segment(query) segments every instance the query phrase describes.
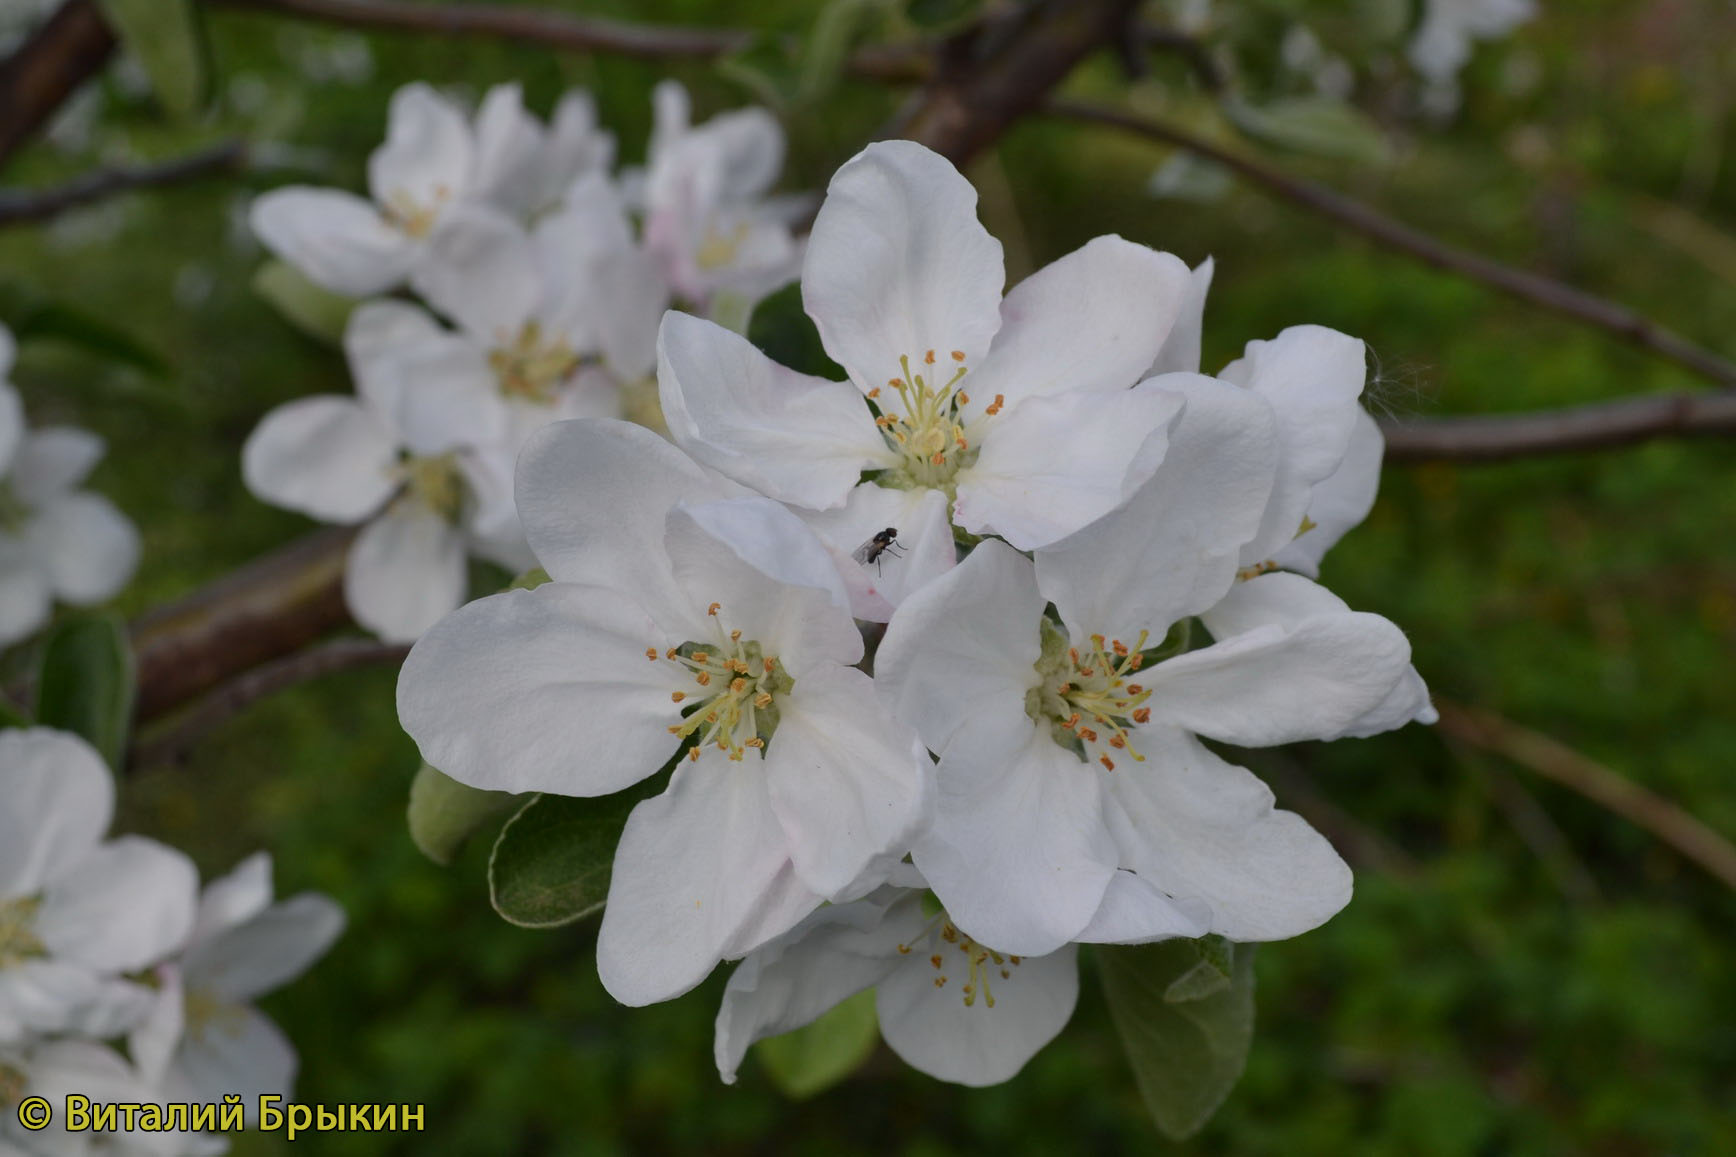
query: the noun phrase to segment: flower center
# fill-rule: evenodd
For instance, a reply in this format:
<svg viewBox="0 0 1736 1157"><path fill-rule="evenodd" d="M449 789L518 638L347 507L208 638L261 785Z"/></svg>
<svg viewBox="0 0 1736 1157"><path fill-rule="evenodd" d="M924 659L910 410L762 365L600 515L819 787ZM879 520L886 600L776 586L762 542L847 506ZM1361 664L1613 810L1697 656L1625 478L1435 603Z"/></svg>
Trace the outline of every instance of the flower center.
<svg viewBox="0 0 1736 1157"><path fill-rule="evenodd" d="M242 1008L237 1004L224 999L206 988L189 988L184 995L184 1020L187 1036L200 1041L212 1030L234 1033L244 1027L245 1019Z"/></svg>
<svg viewBox="0 0 1736 1157"><path fill-rule="evenodd" d="M9 1107L17 1103L22 1097L27 1087L27 1079L24 1073L13 1067L0 1062L0 1105Z"/></svg>
<svg viewBox="0 0 1736 1157"><path fill-rule="evenodd" d="M450 199L451 191L445 184L435 186L433 201L425 205L417 201L405 190L396 190L385 199L381 214L386 223L414 239L424 238L431 232L446 202Z"/></svg>
<svg viewBox="0 0 1736 1157"><path fill-rule="evenodd" d="M945 383L938 382L938 371L912 372L909 356L900 356L901 376L890 379L887 386L897 391L902 405L899 413L885 412L874 420L888 446L900 457L900 465L880 479L880 484L900 488L937 488L953 496L954 480L959 470L977 460L981 446L972 442L961 414L970 397L959 385L966 373L965 353L954 350L950 356L956 367ZM992 416L1001 410L1004 400L999 394L984 412ZM927 350L922 359L922 367L935 367L936 351ZM881 386L867 392L871 400L881 397Z"/></svg>
<svg viewBox="0 0 1736 1157"><path fill-rule="evenodd" d="M448 521L456 522L461 512L464 495L463 479L454 453L422 456L408 455L396 467L404 486L404 496L409 500L423 504Z"/></svg>
<svg viewBox="0 0 1736 1157"><path fill-rule="evenodd" d="M979 944L959 930L942 911L934 917L912 943L897 945L900 955L910 956L918 945L932 949L927 961L935 973L933 981L936 988L944 988L949 981L948 967L962 971L966 979L961 988L963 1003L968 1007L974 1007L980 995L986 1008L993 1009L996 1003L991 986L996 974L1003 981L1009 980L1022 961L1020 956L1004 954ZM955 950L963 961L949 959Z"/></svg>
<svg viewBox="0 0 1736 1157"><path fill-rule="evenodd" d="M727 753L731 760L742 760L750 747L763 753L778 724L777 698L793 689L794 683L775 656L767 656L759 642L743 639L740 629L726 631L719 618L720 604L714 602L707 610L715 625L717 639L711 643L687 642L659 653L655 646L646 650L648 660L672 662L689 673L698 692L678 690L671 694L672 701L682 705L683 723L670 725L668 731L683 740L695 740L688 757L697 762L702 750L711 745Z"/></svg>
<svg viewBox="0 0 1736 1157"><path fill-rule="evenodd" d="M46 955L46 948L33 930L34 921L41 902L39 897L28 896L0 900L0 969L10 967L31 959Z"/></svg>
<svg viewBox="0 0 1736 1157"><path fill-rule="evenodd" d="M738 221L733 227L726 230L720 229L717 220L708 222L704 238L695 253L695 262L700 270L710 272L727 267L735 262L739 251L749 232L749 224L745 221Z"/></svg>
<svg viewBox="0 0 1736 1157"><path fill-rule="evenodd" d="M1099 634L1090 636L1092 647L1087 651L1071 645L1063 631L1048 619L1043 620L1042 654L1036 665L1041 681L1027 692L1026 712L1039 723L1048 721L1054 741L1086 758L1094 758L1111 772L1117 764L1107 748L1141 762L1144 758L1130 743L1131 729L1150 720L1150 690L1129 679L1145 662L1143 651L1149 632L1141 631L1133 646Z"/></svg>
<svg viewBox="0 0 1736 1157"><path fill-rule="evenodd" d="M579 355L560 337L545 339L539 322L534 319L526 322L516 337L510 337L503 331L497 335L498 344L489 354L488 361L502 394L509 398L518 398L544 405L553 403L558 388L579 364Z"/></svg>

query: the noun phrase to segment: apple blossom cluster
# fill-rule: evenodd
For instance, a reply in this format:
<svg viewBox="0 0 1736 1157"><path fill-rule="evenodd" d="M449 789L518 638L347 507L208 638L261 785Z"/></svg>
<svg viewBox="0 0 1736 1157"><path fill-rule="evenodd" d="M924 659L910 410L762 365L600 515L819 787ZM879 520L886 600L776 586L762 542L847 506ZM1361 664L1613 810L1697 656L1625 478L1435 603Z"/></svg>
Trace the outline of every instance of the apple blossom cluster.
<svg viewBox="0 0 1736 1157"><path fill-rule="evenodd" d="M649 385L659 320L670 304L719 317L744 318L759 297L795 278L802 254L790 225L805 209L800 200L767 196L783 165L783 130L763 109L739 110L693 126L684 89L667 81L655 91L655 125L644 169L614 173L615 138L599 127L589 95L569 92L546 126L525 110L516 84L490 89L473 116L423 83L403 87L392 98L386 139L368 160L369 198L333 189L289 187L260 196L251 212L254 231L272 251L326 291L367 300L350 313L344 342L356 394L300 398L268 413L243 449L244 479L256 497L324 521L361 527L347 558L344 590L353 617L386 640L409 641L465 600L467 558L473 555L519 571L531 564L511 495L514 459L535 429L562 418L620 416ZM427 307L390 295L407 286Z"/></svg>
<svg viewBox="0 0 1736 1157"><path fill-rule="evenodd" d="M1256 342L1216 377L1199 373L1202 314L1212 271L1113 236L1099 237L1005 291L1001 245L977 222L975 191L950 163L915 143L874 143L836 172L812 228L800 281L805 307L845 382L795 373L712 320L669 312L658 336L658 388L671 439L607 418L554 423L528 437L516 471L517 516L549 582L473 601L435 624L412 649L397 686L400 718L430 765L475 788L601 797L662 775L625 820L596 947L602 984L621 1002L638 1006L686 993L723 961L739 959L717 1020L716 1061L728 1081L753 1041L800 1027L855 993L874 988L883 1037L911 1065L974 1086L1009 1079L1071 1016L1080 944L1134 944L1179 937L1274 941L1315 928L1349 901L1352 874L1326 840L1217 749L1366 735L1434 718L1403 633L1385 618L1355 611L1314 581L1323 553L1368 513L1377 487L1382 437L1359 404L1365 373L1362 342L1312 325Z"/></svg>
<svg viewBox="0 0 1736 1157"><path fill-rule="evenodd" d="M21 401L9 378L16 351L11 331L0 325L0 647L28 637L49 621L55 601L83 607L110 600L131 578L139 561L140 543L137 527L106 498L79 488L104 455L104 441L88 431L64 425L27 429Z"/></svg>
<svg viewBox="0 0 1736 1157"><path fill-rule="evenodd" d="M330 898L309 892L274 904L269 856L260 852L200 891L196 869L183 853L142 836L107 836L115 805L113 777L95 750L75 735L43 728L0 730L0 878L0 1135L0 1155L86 1153L89 1140L67 1134L61 1113L44 1132L25 1132L14 1109L25 1097L45 1097L57 1108L74 1092L98 1103L215 1103L232 1093L255 1105L259 1093L289 1094L297 1063L294 1048L251 1002L297 977L330 947L344 925L343 912ZM185 1131L105 1135L122 1153L203 1155L225 1150L222 1137Z"/></svg>

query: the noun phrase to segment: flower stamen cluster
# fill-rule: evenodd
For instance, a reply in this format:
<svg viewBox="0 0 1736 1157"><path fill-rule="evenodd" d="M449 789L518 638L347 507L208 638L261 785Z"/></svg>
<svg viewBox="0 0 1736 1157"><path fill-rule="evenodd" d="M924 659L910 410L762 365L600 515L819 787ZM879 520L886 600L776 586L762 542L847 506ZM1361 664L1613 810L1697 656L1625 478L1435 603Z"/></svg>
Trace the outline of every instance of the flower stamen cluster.
<svg viewBox="0 0 1736 1157"><path fill-rule="evenodd" d="M461 513L464 499L464 481L454 452L436 455L407 455L398 465L398 472L403 484L403 494L407 499L424 505L448 521L456 523Z"/></svg>
<svg viewBox="0 0 1736 1157"><path fill-rule="evenodd" d="M759 642L743 639L740 629L725 631L719 623L717 643L707 644L690 642L658 652L655 647L646 648L647 659L672 662L690 672L701 691L696 701L683 708L685 722L668 726L668 731L683 740L696 739L687 756L695 762L708 744L728 753L730 760L741 761L750 747L763 753L778 723L776 696L792 690L794 683L775 656L766 656ZM695 693L677 690L670 694L673 702L684 703ZM720 604L712 603L707 612L715 620L719 616Z"/></svg>
<svg viewBox="0 0 1736 1157"><path fill-rule="evenodd" d="M900 356L902 376L889 379L888 385L897 391L902 403L901 413L884 413L875 420L887 445L904 460L894 475L904 487L943 489L949 493L958 470L974 461L981 448L972 445L960 416L970 397L959 385L967 371L964 351L953 350L950 355L957 368L949 380L938 386L922 373L912 371L909 356ZM938 358L932 348L923 355L923 365L934 366ZM868 392L869 399L877 399L882 391L878 387ZM996 404L988 412L999 412Z"/></svg>
<svg viewBox="0 0 1736 1157"><path fill-rule="evenodd" d="M993 1009L996 1003L991 986L993 974L997 972L1003 980L1011 979L1013 970L1022 963L1021 957L1002 953L979 944L959 929L943 912L930 921L916 941L933 935L939 923L938 938L965 957L968 973L960 994L966 1007L974 1007L980 994L987 1008ZM927 959L936 973L933 982L935 988L944 988L949 979L946 971L946 948L936 944L937 951ZM909 955L913 950L913 943L899 943L896 948L900 955Z"/></svg>
<svg viewBox="0 0 1736 1157"><path fill-rule="evenodd" d="M560 387L578 366L581 357L563 337L546 338L538 320L527 320L515 337L503 330L496 334L498 344L488 353L488 363L496 378L503 397L520 399L543 405L551 405L556 401Z"/></svg>
<svg viewBox="0 0 1736 1157"><path fill-rule="evenodd" d="M411 238L422 239L431 233L451 195L451 189L443 183L434 187L432 203L425 205L419 203L409 192L402 190L395 191L385 200L380 216L389 225Z"/></svg>
<svg viewBox="0 0 1736 1157"><path fill-rule="evenodd" d="M0 901L0 969L16 965L26 960L46 955L46 949L33 930L35 916L41 902L38 896L24 896Z"/></svg>
<svg viewBox="0 0 1736 1157"><path fill-rule="evenodd" d="M1129 678L1143 666L1149 631L1142 631L1133 645L1098 634L1090 636L1091 648L1083 653L1079 647L1066 645L1066 637L1045 620L1043 654L1036 666L1044 681L1027 697L1027 712L1040 722L1047 719L1056 742L1088 758L1094 751L1098 762L1112 772L1116 765L1105 746L1143 763L1145 757L1131 744L1131 729L1150 720L1150 690Z"/></svg>

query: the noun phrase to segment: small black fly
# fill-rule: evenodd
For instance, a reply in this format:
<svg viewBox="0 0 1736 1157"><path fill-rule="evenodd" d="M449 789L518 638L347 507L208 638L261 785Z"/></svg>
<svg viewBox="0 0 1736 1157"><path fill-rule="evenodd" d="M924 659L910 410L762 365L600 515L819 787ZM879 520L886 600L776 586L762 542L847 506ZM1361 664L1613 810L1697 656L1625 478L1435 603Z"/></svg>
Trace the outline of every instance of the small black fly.
<svg viewBox="0 0 1736 1157"><path fill-rule="evenodd" d="M889 554L894 558L903 557L899 550L904 546L897 541L897 527L887 527L877 533L854 551L852 557L859 564L865 566L871 564L875 566L877 574L881 573L882 556Z"/></svg>

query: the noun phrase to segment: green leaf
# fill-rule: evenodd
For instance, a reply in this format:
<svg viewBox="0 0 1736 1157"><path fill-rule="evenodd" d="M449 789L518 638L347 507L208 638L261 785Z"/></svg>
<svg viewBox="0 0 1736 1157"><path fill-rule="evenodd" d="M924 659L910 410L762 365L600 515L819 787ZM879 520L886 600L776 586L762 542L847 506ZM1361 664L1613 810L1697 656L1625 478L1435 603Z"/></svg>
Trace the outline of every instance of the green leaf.
<svg viewBox="0 0 1736 1157"><path fill-rule="evenodd" d="M906 0L905 13L912 22L928 29L955 27L975 17L981 5L981 0Z"/></svg>
<svg viewBox="0 0 1736 1157"><path fill-rule="evenodd" d="M0 695L0 729L19 728L27 728L33 726L34 722L21 706Z"/></svg>
<svg viewBox="0 0 1736 1157"><path fill-rule="evenodd" d="M1361 111L1340 100L1319 95L1278 100L1259 108L1235 99L1224 100L1223 107L1230 120L1247 135L1275 145L1316 156L1370 164L1385 164L1392 158L1388 141L1378 126Z"/></svg>
<svg viewBox="0 0 1736 1157"><path fill-rule="evenodd" d="M19 341L48 339L60 341L112 361L128 365L156 378L167 377L169 366L160 355L129 334L95 315L43 296L31 289L17 284L0 285L0 323L5 324Z"/></svg>
<svg viewBox="0 0 1736 1157"><path fill-rule="evenodd" d="M842 76L845 59L866 27L868 17L872 14L876 0L830 0L820 10L804 43L795 94L800 106L807 107L820 100L833 88Z"/></svg>
<svg viewBox="0 0 1736 1157"><path fill-rule="evenodd" d="M488 872L491 901L497 912L510 923L529 928L549 928L568 924L600 911L606 901L616 845L630 811L637 803L661 790L666 781L660 774L622 792L602 797L580 798L552 795L534 795L506 824L495 841Z"/></svg>
<svg viewBox="0 0 1736 1157"><path fill-rule="evenodd" d="M149 78L156 97L166 111L177 117L187 117L199 111L206 93L207 71L201 34L192 0L99 0L104 13L128 49L136 56Z"/></svg>
<svg viewBox="0 0 1736 1157"><path fill-rule="evenodd" d="M522 798L511 793L478 789L457 782L424 762L417 773L410 788L407 815L410 836L419 850L435 863L443 866L448 865L466 839L480 828L522 804Z"/></svg>
<svg viewBox="0 0 1736 1157"><path fill-rule="evenodd" d="M879 1039L874 990L865 990L843 1001L806 1026L759 1042L753 1048L774 1084L789 1098L801 1100L814 1096L845 1079L871 1055Z"/></svg>
<svg viewBox="0 0 1736 1157"><path fill-rule="evenodd" d="M254 291L275 308L285 319L311 337L334 346L341 344L350 314L358 302L329 291L315 284L287 263L272 259L260 267L252 281Z"/></svg>
<svg viewBox="0 0 1736 1157"><path fill-rule="evenodd" d="M135 663L125 627L118 614L108 613L71 616L52 626L45 639L38 676L36 714L39 724L75 733L87 740L117 770L122 766L129 737L135 694Z"/></svg>
<svg viewBox="0 0 1736 1157"><path fill-rule="evenodd" d="M757 35L739 50L719 59L715 66L719 75L745 88L761 103L777 111L787 110L799 82L799 71L782 39L771 32Z"/></svg>
<svg viewBox="0 0 1736 1157"><path fill-rule="evenodd" d="M803 310L800 284L792 284L760 300L746 330L749 341L775 361L799 372L841 381L848 376L827 354L815 325Z"/></svg>
<svg viewBox="0 0 1736 1157"><path fill-rule="evenodd" d="M1215 937L1202 941L1173 940L1147 945L1097 948L1098 967L1114 1022L1134 1072L1143 1101L1161 1133L1172 1140L1182 1140L1201 1129L1228 1095L1245 1067L1254 1021L1252 945L1234 944Z"/></svg>

